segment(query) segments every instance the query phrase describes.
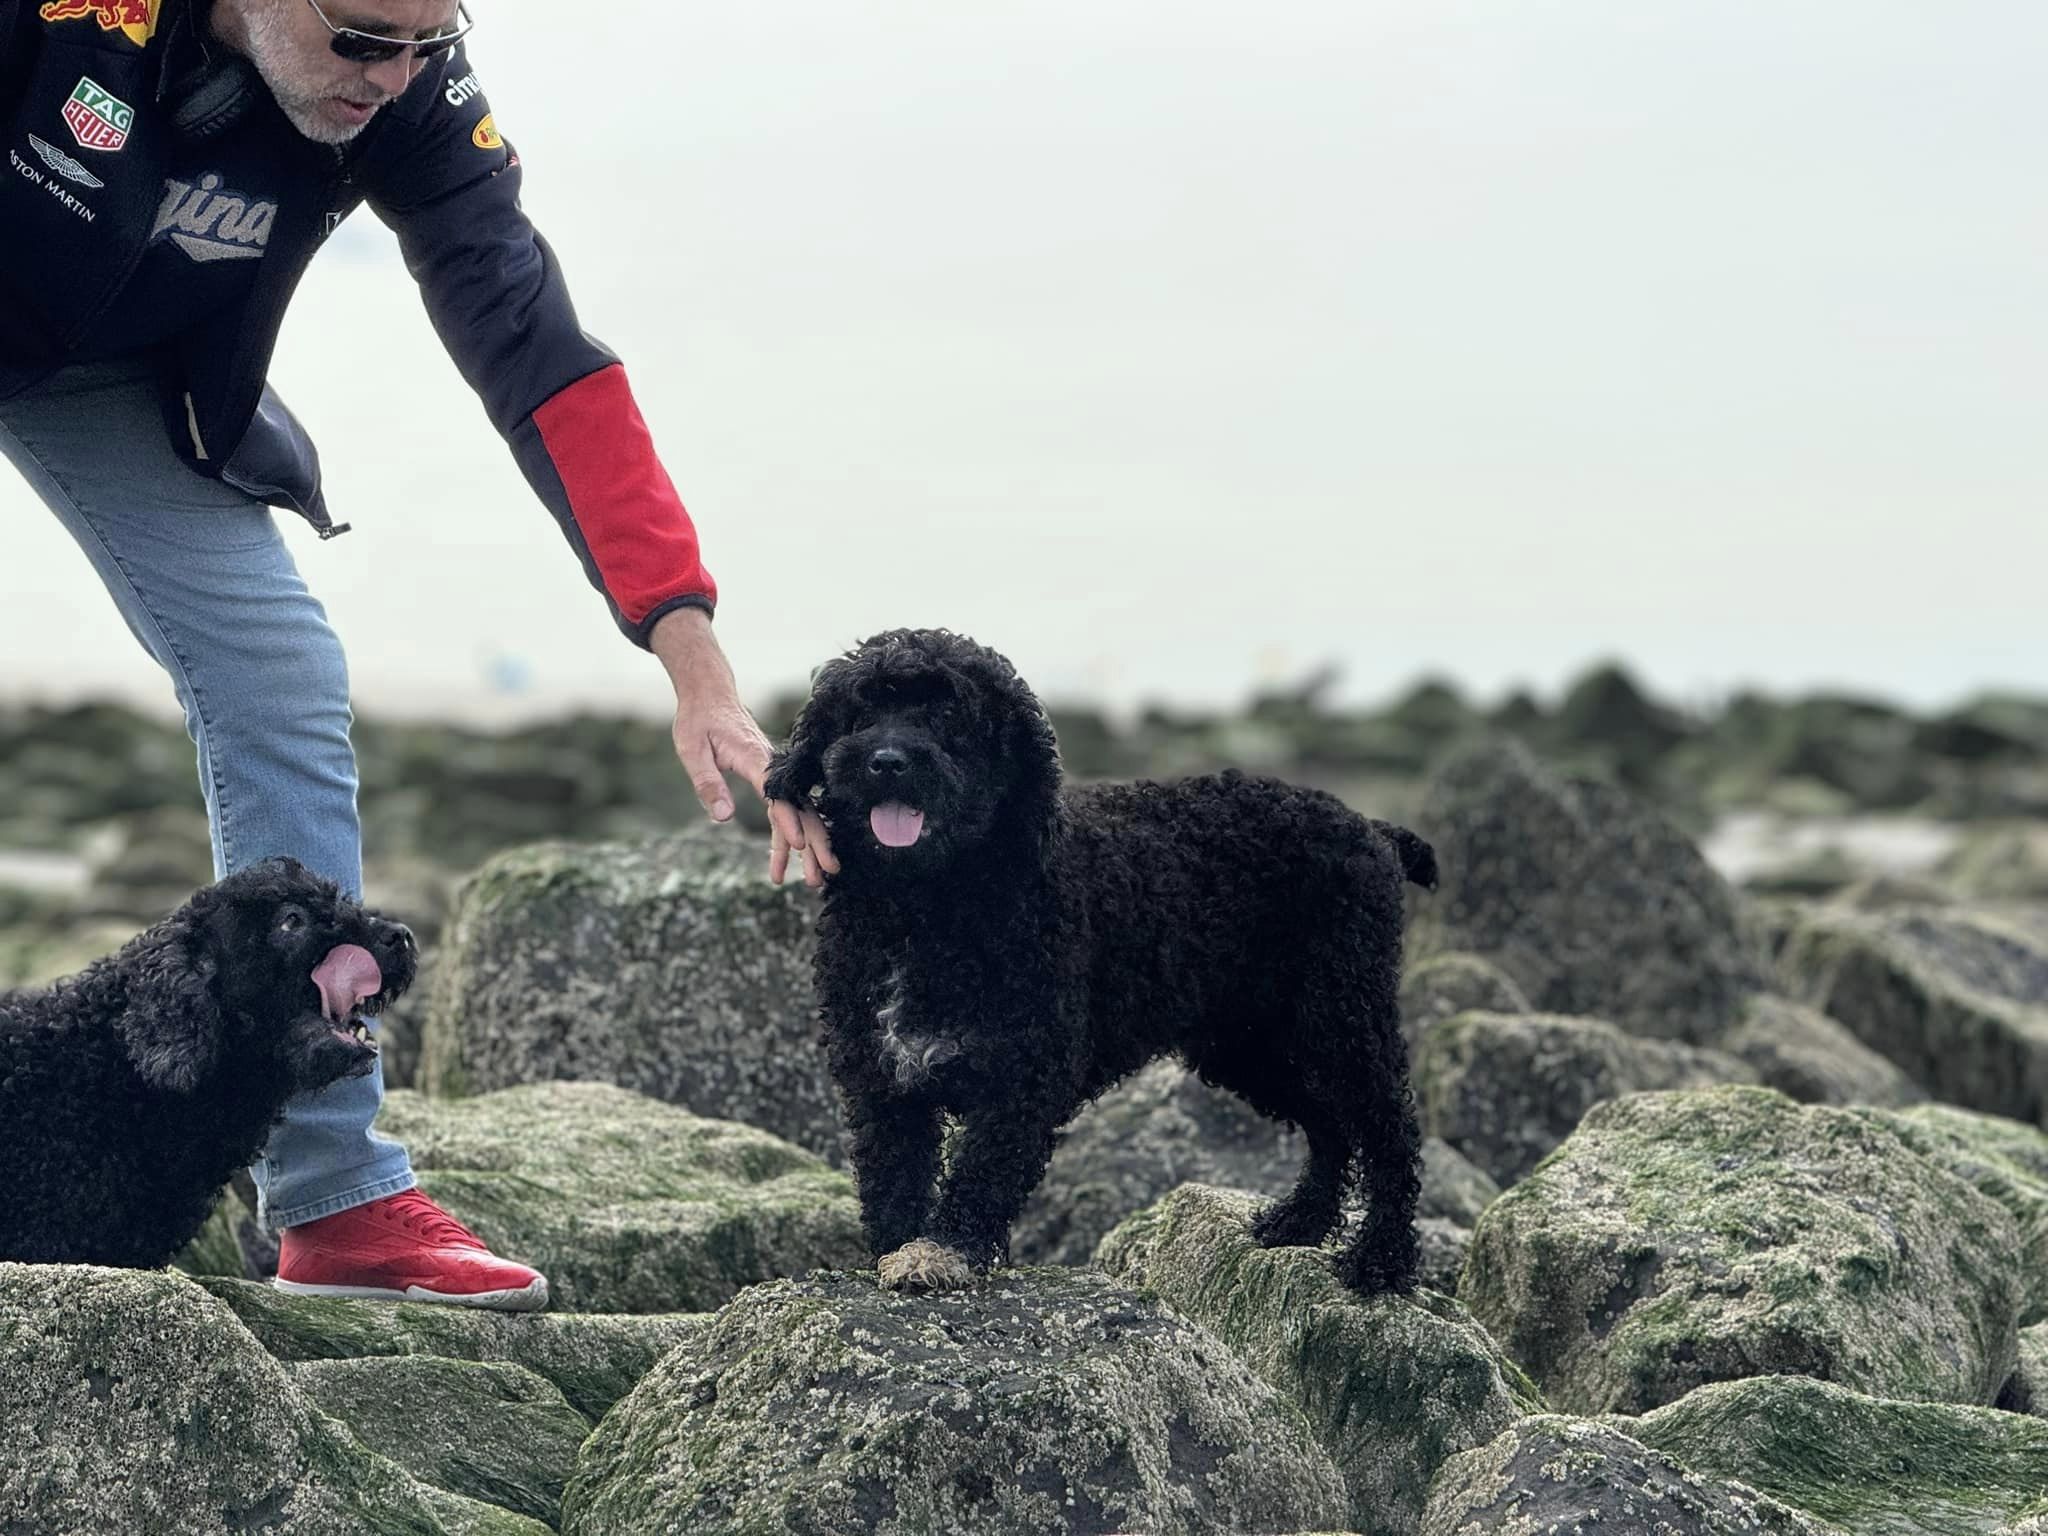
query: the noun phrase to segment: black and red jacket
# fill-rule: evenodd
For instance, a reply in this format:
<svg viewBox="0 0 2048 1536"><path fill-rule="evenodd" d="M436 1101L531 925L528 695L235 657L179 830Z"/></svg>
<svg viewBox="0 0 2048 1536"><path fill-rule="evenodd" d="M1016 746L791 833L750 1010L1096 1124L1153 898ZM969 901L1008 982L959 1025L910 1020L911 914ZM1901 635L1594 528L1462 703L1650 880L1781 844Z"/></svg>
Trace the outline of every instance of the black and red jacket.
<svg viewBox="0 0 2048 1536"><path fill-rule="evenodd" d="M257 104L206 148L231 186L240 161L279 188L266 248L246 298L159 348L166 431L195 469L303 516L326 536L336 531L325 504L315 446L266 381L276 339L291 297L313 256L340 221L366 202L394 231L440 338L626 633L644 646L655 620L678 606L714 607L716 588L701 562L695 529L657 456L618 359L581 329L556 258L520 208L520 160L492 129L491 112L460 46L434 62L352 142L338 150L303 139L259 86ZM0 166L0 400L27 390L66 362L136 272L166 196L166 166L180 147L170 122L182 52L191 48L196 0L0 0L0 127L8 163ZM65 128L85 81L98 101L113 100L118 150L93 152Z"/></svg>

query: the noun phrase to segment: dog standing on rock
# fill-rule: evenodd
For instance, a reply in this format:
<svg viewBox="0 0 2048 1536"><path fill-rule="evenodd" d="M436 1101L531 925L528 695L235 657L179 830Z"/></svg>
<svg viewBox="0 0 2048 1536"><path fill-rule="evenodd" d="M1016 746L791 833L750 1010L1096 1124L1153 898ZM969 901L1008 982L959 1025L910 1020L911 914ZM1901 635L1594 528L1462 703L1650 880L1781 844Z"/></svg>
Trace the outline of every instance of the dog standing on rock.
<svg viewBox="0 0 2048 1536"><path fill-rule="evenodd" d="M1032 692L1000 654L945 630L882 633L823 667L766 784L770 797L814 807L827 822L842 872L826 885L814 976L831 1069L843 1098L865 1229L885 1285L908 1289L954 1289L1008 1255L1009 1229L1048 1166L1060 1128L1086 1103L1137 1068L1166 1054L1306 1135L1309 1154L1295 1189L1257 1216L1253 1232L1264 1246L1320 1244L1337 1225L1353 1167L1370 1200L1363 1224L1336 1262L1341 1281L1362 1294L1410 1290L1416 1281L1419 1141L1398 1009L1403 881L1435 886L1435 855L1413 832L1362 817L1325 793L1231 772L1177 782L1064 788L1053 728ZM941 1146L947 1114L963 1122L941 1181Z"/></svg>

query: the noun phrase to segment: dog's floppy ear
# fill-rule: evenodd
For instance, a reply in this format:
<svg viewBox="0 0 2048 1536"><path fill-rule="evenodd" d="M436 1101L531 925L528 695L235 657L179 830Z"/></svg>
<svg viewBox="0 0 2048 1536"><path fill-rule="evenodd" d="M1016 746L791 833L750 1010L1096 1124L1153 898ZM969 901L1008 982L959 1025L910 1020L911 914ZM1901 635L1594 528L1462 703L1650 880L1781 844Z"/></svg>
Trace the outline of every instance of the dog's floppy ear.
<svg viewBox="0 0 2048 1536"><path fill-rule="evenodd" d="M826 663L813 673L813 691L795 719L788 744L773 754L764 782L767 797L809 808L812 790L825 782L824 755L838 733L835 694L845 668L842 661Z"/></svg>
<svg viewBox="0 0 2048 1536"><path fill-rule="evenodd" d="M214 1070L221 1052L224 1021L210 988L217 965L194 941L189 929L174 920L140 937L125 956L126 1003L117 1023L132 1063L146 1084L176 1093L189 1093Z"/></svg>

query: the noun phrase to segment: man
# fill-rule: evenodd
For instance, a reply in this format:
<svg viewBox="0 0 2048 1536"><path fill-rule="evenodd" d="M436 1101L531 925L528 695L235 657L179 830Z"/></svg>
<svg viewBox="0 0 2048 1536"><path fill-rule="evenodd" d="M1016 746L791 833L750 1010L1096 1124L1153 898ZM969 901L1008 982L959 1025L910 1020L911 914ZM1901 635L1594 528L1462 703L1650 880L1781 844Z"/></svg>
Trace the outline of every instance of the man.
<svg viewBox="0 0 2048 1536"><path fill-rule="evenodd" d="M326 236L364 201L395 230L440 336L626 635L658 657L675 689L674 745L704 807L719 821L733 814L722 771L760 788L770 748L743 705L710 623L716 595L689 518L656 456L618 360L580 330L554 256L519 210L519 158L502 139L460 41L472 23L455 0L0 0L0 114L9 162L0 175L0 449L80 543L139 641L170 674L196 746L218 874L282 852L359 891L360 855L345 662L321 608L298 575L269 508L285 508L334 536L312 443L265 380L278 328L298 279ZM379 1074L294 1102L254 1172L266 1220L282 1229L279 1285L309 1293L410 1298L517 1310L545 1304L545 1277L496 1255L418 1191L403 1147L370 1131L383 1093ZM795 850L813 886L835 867L816 818L772 804L771 878L780 881Z"/></svg>

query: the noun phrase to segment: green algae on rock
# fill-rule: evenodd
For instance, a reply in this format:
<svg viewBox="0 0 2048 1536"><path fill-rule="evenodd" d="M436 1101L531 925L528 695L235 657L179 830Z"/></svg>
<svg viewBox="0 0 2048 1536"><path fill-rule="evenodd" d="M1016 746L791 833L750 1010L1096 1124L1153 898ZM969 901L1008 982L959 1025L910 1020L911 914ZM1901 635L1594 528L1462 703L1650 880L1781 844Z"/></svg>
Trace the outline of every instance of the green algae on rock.
<svg viewBox="0 0 2048 1536"><path fill-rule="evenodd" d="M379 1127L407 1144L421 1186L499 1252L534 1265L549 1276L553 1307L571 1311L686 1312L713 1310L747 1284L818 1268L859 1265L868 1259L850 1179L807 1152L751 1127L703 1118L609 1085L550 1083L505 1090L481 1098L439 1103L402 1090L389 1094Z"/></svg>
<svg viewBox="0 0 2048 1536"><path fill-rule="evenodd" d="M1426 793L1418 828L1435 846L1444 879L1439 894L1418 904L1412 950L1417 956L1453 950L1479 953L1514 978L1537 1011L1608 1020L1631 1033L1710 1045L1739 1020L1744 999L1766 988L1768 977L1760 934L1750 926L1737 894L1663 814L1612 785L1557 775L1512 741L1495 741L1459 752L1435 775Z"/></svg>
<svg viewBox="0 0 2048 1536"><path fill-rule="evenodd" d="M1511 1015L1471 1012L1440 1022L1419 1042L1412 1076L1423 1130L1447 1142L1504 1186L1515 1183L1570 1134L1586 1111L1598 1102L1636 1091L1754 1082L1755 1070L1733 1056L1663 1040L1636 1038L1601 1020L1550 1015Z"/></svg>
<svg viewBox="0 0 2048 1536"><path fill-rule="evenodd" d="M1505 971L1482 956L1465 952L1449 951L1424 956L1404 967L1399 994L1399 1006L1405 1035L1411 1047L1433 1025L1463 1012L1474 1011L1519 1014L1533 1011L1524 992Z"/></svg>
<svg viewBox="0 0 2048 1536"><path fill-rule="evenodd" d="M725 1307L703 1338L672 1353L609 1415L585 1446L565 1503L563 1536L624 1536L687 1531L693 1536L794 1529L825 1536L902 1536L940 1530L999 1536L1138 1530L1162 1535L1303 1529L1342 1523L1344 1486L1295 1407L1254 1376L1218 1339L1096 1273L1010 1269L973 1291L921 1298L881 1290L868 1275L832 1275L751 1288Z"/></svg>
<svg viewBox="0 0 2048 1536"><path fill-rule="evenodd" d="M637 1315L553 1313L518 1315L416 1303L385 1304L289 1295L267 1286L234 1279L207 1277L199 1283L229 1307L272 1355L288 1363L411 1355L516 1364L551 1382L577 1411L595 1422L665 1354L708 1328L711 1314Z"/></svg>
<svg viewBox="0 0 2048 1536"><path fill-rule="evenodd" d="M1644 1412L1708 1382L1777 1373L1808 1374L1889 1398L1990 1404L2012 1370L2022 1297L2020 1241L2009 1213L1954 1174L1915 1154L1903 1137L1870 1113L1799 1105L1768 1089L1736 1087L1624 1097L1593 1109L1570 1139L1528 1178L1491 1205L1477 1226L1459 1296L1559 1406L1580 1412Z"/></svg>
<svg viewBox="0 0 2048 1536"><path fill-rule="evenodd" d="M1097 1261L1115 1280L1151 1292L1228 1343L1258 1374L1297 1403L1346 1480L1353 1526L1368 1533L1413 1533L1436 1469L1454 1453L1484 1442L1542 1402L1527 1380L1456 1302L1424 1290L1409 1297L1360 1298L1337 1283L1327 1252L1303 1248L1261 1249L1248 1232L1255 1198L1189 1184L1116 1229L1102 1244Z"/></svg>
<svg viewBox="0 0 2048 1536"><path fill-rule="evenodd" d="M1421 1536L1558 1536L1562 1533L1613 1531L1619 1536L1848 1536L1737 1481L1702 1477L1609 1424L1545 1414L1521 1420L1490 1443L1454 1458L1440 1474L1421 1525Z"/></svg>
<svg viewBox="0 0 2048 1536"><path fill-rule="evenodd" d="M1964 908L1909 909L1871 914L1824 907L1810 911L1788 937L1778 967L1792 996L1823 1010L1941 1100L2035 1124L2048 1114L2048 937L2009 915Z"/></svg>
<svg viewBox="0 0 2048 1536"><path fill-rule="evenodd" d="M1885 1400L1805 1377L1772 1376L1706 1386L1621 1428L1697 1472L1741 1479L1785 1502L1861 1536L1976 1536L2031 1505L2048 1486L2048 1423L1990 1408Z"/></svg>
<svg viewBox="0 0 2048 1536"><path fill-rule="evenodd" d="M421 1086L437 1097L462 1096L549 1080L601 1080L710 1116L755 1125L835 1162L840 1160L840 1121L824 1057L815 1040L810 902L801 887L773 887L763 877L759 844L720 827L635 843L539 843L506 851L461 886L435 967L422 1042Z"/></svg>
<svg viewBox="0 0 2048 1536"><path fill-rule="evenodd" d="M574 1468L576 1455L592 1426L550 1382L519 1366L412 1355L304 1362L290 1368L295 1381L320 1409L351 1428L363 1443L430 1485L555 1525L559 1522L561 1492Z"/></svg>
<svg viewBox="0 0 2048 1536"><path fill-rule="evenodd" d="M222 1305L190 1280L174 1273L0 1263L0 1531L177 1532L223 1536L262 1530L282 1536L445 1536L452 1529L423 1485L317 1410L290 1377ZM472 1530L507 1536L521 1529L472 1510Z"/></svg>

